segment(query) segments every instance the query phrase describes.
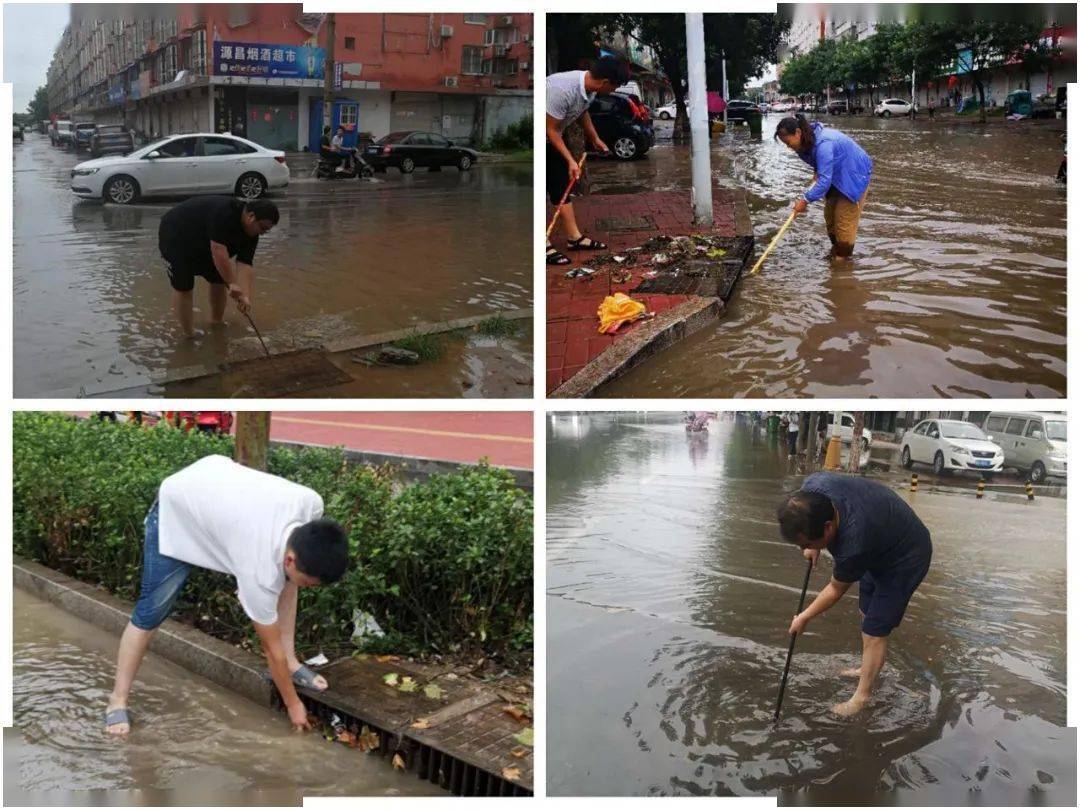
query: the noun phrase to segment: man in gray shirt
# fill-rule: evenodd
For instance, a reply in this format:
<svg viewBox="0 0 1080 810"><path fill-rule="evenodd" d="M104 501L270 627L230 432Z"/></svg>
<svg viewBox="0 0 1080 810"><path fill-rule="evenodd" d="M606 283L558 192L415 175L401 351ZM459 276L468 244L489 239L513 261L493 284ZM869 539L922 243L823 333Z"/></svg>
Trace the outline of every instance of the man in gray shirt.
<svg viewBox="0 0 1080 810"><path fill-rule="evenodd" d="M553 74L547 77L546 98L547 109L546 122L547 145L546 156L546 187L551 204L558 205L571 179L575 184L580 177L580 168L563 139L563 133L570 124L580 118L588 143L604 154L610 151L598 134L588 114L588 107L597 94L609 95L629 80L630 75L628 63L616 58L607 56L596 60L588 71L577 70ZM578 226L571 203L566 202L560 215L570 251L606 249L607 245L583 235ZM553 247L549 241L547 245L547 265L570 265L570 259Z"/></svg>

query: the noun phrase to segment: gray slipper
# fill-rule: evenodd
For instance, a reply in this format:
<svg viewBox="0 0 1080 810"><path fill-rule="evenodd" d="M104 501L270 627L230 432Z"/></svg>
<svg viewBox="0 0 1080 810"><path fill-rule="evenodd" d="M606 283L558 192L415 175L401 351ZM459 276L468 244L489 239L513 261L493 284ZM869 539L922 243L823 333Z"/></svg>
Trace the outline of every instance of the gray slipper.
<svg viewBox="0 0 1080 810"><path fill-rule="evenodd" d="M105 724L106 728L123 723L127 723L130 729L132 723L130 711L126 708L118 708L106 712L105 719Z"/></svg>
<svg viewBox="0 0 1080 810"><path fill-rule="evenodd" d="M316 687L314 683L317 673L307 666L302 664L299 669L292 673L292 680L295 686L309 689L313 691L320 692L325 690ZM272 678L268 670L263 670L262 677L265 681L272 683Z"/></svg>

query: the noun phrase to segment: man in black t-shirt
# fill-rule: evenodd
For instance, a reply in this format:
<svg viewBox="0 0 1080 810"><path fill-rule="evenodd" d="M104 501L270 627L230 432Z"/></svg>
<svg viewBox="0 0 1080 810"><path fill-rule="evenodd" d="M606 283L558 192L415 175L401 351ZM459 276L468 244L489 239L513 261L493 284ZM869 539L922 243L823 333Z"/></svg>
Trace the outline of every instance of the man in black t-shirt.
<svg viewBox="0 0 1080 810"><path fill-rule="evenodd" d="M884 665L888 636L900 623L912 596L928 572L932 556L930 532L907 503L893 489L863 478L823 472L807 476L800 490L787 496L776 512L783 538L803 549L803 557L816 563L822 549L827 549L835 562L831 581L802 613L795 616L789 628L789 634L801 633L810 620L836 604L854 582L859 581L859 604L862 620L863 657L861 667L842 673L860 678L854 696L832 710L845 717L859 712L869 700L874 680Z"/></svg>
<svg viewBox="0 0 1080 810"><path fill-rule="evenodd" d="M200 276L210 283L211 324L222 324L228 298L233 297L242 313L250 310L253 273L253 261L259 238L279 222L279 211L274 203L263 199L245 201L225 196L192 197L170 209L162 218L159 229L159 249L166 263L173 292L174 310L185 337L194 337L193 292L195 277Z"/></svg>

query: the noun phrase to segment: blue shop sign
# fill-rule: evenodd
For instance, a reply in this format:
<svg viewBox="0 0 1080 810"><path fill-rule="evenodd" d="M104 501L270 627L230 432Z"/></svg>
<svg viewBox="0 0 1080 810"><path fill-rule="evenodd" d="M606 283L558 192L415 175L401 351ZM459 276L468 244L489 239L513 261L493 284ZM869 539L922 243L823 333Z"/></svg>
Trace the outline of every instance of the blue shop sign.
<svg viewBox="0 0 1080 810"><path fill-rule="evenodd" d="M214 73L218 75L269 78L323 79L325 49L317 47L219 41L214 44Z"/></svg>
<svg viewBox="0 0 1080 810"><path fill-rule="evenodd" d="M126 94L124 84L120 83L107 89L107 99L110 104L120 104L124 102Z"/></svg>

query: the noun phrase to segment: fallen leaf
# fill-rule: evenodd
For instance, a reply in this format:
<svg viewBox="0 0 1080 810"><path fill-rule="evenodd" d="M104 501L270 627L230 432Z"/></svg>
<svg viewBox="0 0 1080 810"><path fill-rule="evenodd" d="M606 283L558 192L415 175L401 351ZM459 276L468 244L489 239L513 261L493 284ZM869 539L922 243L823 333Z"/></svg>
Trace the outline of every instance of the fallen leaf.
<svg viewBox="0 0 1080 810"><path fill-rule="evenodd" d="M516 747L510 751L510 755L516 758L521 759L528 753L528 749L521 747Z"/></svg>
<svg viewBox="0 0 1080 810"><path fill-rule="evenodd" d="M520 769L516 767L507 767L502 769L502 777L507 780L511 780L511 781L520 779Z"/></svg>
<svg viewBox="0 0 1080 810"><path fill-rule="evenodd" d="M533 747L534 743L534 731L532 727L524 728L519 734L513 736L513 740L524 746Z"/></svg>
<svg viewBox="0 0 1080 810"><path fill-rule="evenodd" d="M375 661L381 663L391 662L395 662L400 660L399 656L393 655L375 655Z"/></svg>
<svg viewBox="0 0 1080 810"><path fill-rule="evenodd" d="M435 700L441 699L444 695L444 691L436 684L431 683L424 687L423 692L427 698Z"/></svg>
<svg viewBox="0 0 1080 810"><path fill-rule="evenodd" d="M399 691L410 693L417 692L418 686L413 678L409 676L403 677L399 686L398 687Z"/></svg>
<svg viewBox="0 0 1080 810"><path fill-rule="evenodd" d="M411 728L422 730L430 728L429 720L423 718L416 721L411 724Z"/></svg>
<svg viewBox="0 0 1080 810"><path fill-rule="evenodd" d="M355 747L357 742L357 735L343 728L337 732L337 741L350 746L351 747Z"/></svg>
<svg viewBox="0 0 1080 810"><path fill-rule="evenodd" d="M378 733L371 729L365 726L362 730L357 739L357 747L362 751L370 751L377 750L380 745L380 739Z"/></svg>
<svg viewBox="0 0 1080 810"><path fill-rule="evenodd" d="M406 764L404 759L400 753L395 753L392 760L393 767L398 770L405 770Z"/></svg>
<svg viewBox="0 0 1080 810"><path fill-rule="evenodd" d="M398 673L389 673L383 676L383 680L384 684L392 687L397 686L398 682Z"/></svg>
<svg viewBox="0 0 1080 810"><path fill-rule="evenodd" d="M531 719L531 714L524 707L516 705L508 705L503 707L503 712L509 715L519 722L526 723Z"/></svg>

